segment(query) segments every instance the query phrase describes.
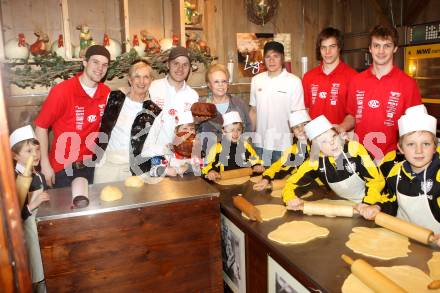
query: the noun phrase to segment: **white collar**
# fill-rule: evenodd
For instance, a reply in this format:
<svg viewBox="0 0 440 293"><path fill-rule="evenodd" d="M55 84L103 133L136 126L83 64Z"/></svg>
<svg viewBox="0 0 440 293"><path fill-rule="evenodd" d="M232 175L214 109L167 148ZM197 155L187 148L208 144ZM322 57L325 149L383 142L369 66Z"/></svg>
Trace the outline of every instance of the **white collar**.
<svg viewBox="0 0 440 293"><path fill-rule="evenodd" d="M21 164L17 162L15 167L15 171L16 171L21 174L23 174L25 170L25 166L24 166Z"/></svg>
<svg viewBox="0 0 440 293"><path fill-rule="evenodd" d="M168 74L165 78L166 83L169 88L174 90L175 92L183 90L185 90L187 85L185 80L183 81L183 85L180 89L176 90L176 88L169 83L168 79L169 75Z"/></svg>

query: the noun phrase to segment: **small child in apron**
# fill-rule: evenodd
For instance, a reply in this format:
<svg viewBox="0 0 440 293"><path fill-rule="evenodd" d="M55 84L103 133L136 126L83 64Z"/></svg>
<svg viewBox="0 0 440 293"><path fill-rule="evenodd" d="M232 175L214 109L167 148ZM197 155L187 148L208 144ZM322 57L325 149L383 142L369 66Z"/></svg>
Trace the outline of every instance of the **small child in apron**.
<svg viewBox="0 0 440 293"><path fill-rule="evenodd" d="M25 240L29 258L32 283L37 283L44 280L44 274L41 257L36 222L35 218L37 210L41 203L49 200L49 196L45 191L47 188L46 182L43 175L35 170L40 161L40 146L38 141L31 126L30 125L16 129L10 136L10 145L15 163L15 172L16 176L23 173L29 156L33 155L34 159L33 164L34 168L32 176L32 180L28 195L22 208L21 215L23 222Z"/></svg>
<svg viewBox="0 0 440 293"><path fill-rule="evenodd" d="M370 205L362 205L358 210L364 218L373 220L379 211L387 212L400 218L431 230L436 234L440 234L440 160L436 149L438 142L436 137L437 123L437 119L428 114L424 105L418 105L407 109L404 115L398 120L399 136L398 149L405 156L405 160L396 164L391 170L386 178L387 190L389 194L390 201L385 203L379 202L375 202ZM386 205L393 205L395 209L386 209ZM439 239L440 235L435 235Z"/></svg>
<svg viewBox="0 0 440 293"><path fill-rule="evenodd" d="M213 146L210 151L207 158L208 164L203 168L202 173L208 180L213 181L220 179L221 173L224 171L237 169L243 167L251 167L255 173L262 173L266 170L251 144L246 141L241 141L241 136L243 129L243 124L239 113L234 110L223 115L222 141Z"/></svg>
<svg viewBox="0 0 440 293"><path fill-rule="evenodd" d="M253 189L259 191L264 190L269 185L272 180L285 178L288 175L292 175L296 172L298 167L309 157L310 149L310 144L309 144L303 127L311 120L307 110L299 110L292 112L289 116L289 122L294 138L294 143L287 149L283 153L280 159L273 163L262 175L262 179L253 186Z"/></svg>
<svg viewBox="0 0 440 293"><path fill-rule="evenodd" d="M312 149L310 157L299 167L297 172L288 179L282 194L284 202L293 209L301 209L304 202L296 195L299 188L306 188L315 181L319 180L325 184L331 189L340 197L357 203L366 202L375 202L383 197L381 192L385 185L385 181L375 165L369 154L362 144L355 141L351 141L342 139L325 116L321 115L308 123L305 127L306 136L312 141Z"/></svg>

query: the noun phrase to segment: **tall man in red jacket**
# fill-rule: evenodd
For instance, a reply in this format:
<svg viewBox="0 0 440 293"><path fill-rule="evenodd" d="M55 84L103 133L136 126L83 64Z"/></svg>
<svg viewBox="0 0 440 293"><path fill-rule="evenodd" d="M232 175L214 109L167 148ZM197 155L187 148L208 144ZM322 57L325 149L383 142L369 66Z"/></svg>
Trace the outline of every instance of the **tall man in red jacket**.
<svg viewBox="0 0 440 293"><path fill-rule="evenodd" d="M398 40L398 34L395 28L378 25L371 30L369 49L374 63L368 69L357 75L350 82L347 101L347 115L340 127L346 131L353 128L359 140L374 157L376 161L381 160L385 154L397 148L398 136L398 128L397 121L409 107L421 104L421 97L416 82L393 64L393 57L397 50Z"/></svg>
<svg viewBox="0 0 440 293"><path fill-rule="evenodd" d="M305 106L309 109L309 114L312 119L324 114L328 120L333 124L340 124L344 119L346 115L346 100L349 80L358 73L341 60L340 55L343 44L343 37L340 31L331 27L327 27L320 32L316 41L316 58L321 61L320 65L307 72L303 77L304 99Z"/></svg>
<svg viewBox="0 0 440 293"><path fill-rule="evenodd" d="M42 107L40 112L35 121L36 127L36 135L40 143L41 155L41 168L49 186L60 187L69 186L75 177L84 177L88 179L89 183L93 183L94 168L87 162L92 160L95 147L95 142L110 89L101 82L106 74L110 59L110 54L106 48L100 45L95 45L88 48L83 61L84 70L75 76L56 85L52 88ZM50 151L48 149L48 128L52 128L54 135Z"/></svg>

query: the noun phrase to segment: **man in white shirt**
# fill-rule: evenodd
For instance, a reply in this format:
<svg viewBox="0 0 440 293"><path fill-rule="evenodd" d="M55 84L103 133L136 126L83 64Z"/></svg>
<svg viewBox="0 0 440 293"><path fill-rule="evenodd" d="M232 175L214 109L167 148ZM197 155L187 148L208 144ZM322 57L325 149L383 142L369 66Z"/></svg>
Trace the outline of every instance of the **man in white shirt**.
<svg viewBox="0 0 440 293"><path fill-rule="evenodd" d="M263 160L265 165L269 165L280 158L283 150L292 145L292 138L288 122L289 114L294 111L304 109L304 96L301 81L297 76L287 72L284 66L284 47L280 42L270 41L265 44L264 49L264 61L267 71L259 74L253 77L251 83L250 104L251 108L249 114L253 127L256 132L253 141L257 153Z"/></svg>
<svg viewBox="0 0 440 293"><path fill-rule="evenodd" d="M190 72L191 66L191 61L189 51L183 47L175 47L170 51L168 62L169 74L164 78L153 81L149 89L151 100L159 106L162 110L161 114L156 118L148 136L142 152L143 155L148 157L165 155L168 152L167 148L174 138L174 132L176 124L176 117L183 112L190 111L192 104L198 101L199 97L196 91L191 88L186 82Z"/></svg>

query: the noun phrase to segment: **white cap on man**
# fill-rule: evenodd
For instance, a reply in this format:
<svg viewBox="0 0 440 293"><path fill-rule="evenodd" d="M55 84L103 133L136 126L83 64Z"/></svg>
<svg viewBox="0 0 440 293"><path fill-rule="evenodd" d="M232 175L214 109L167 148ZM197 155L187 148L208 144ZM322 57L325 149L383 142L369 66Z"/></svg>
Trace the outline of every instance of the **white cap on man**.
<svg viewBox="0 0 440 293"><path fill-rule="evenodd" d="M302 123L310 121L311 119L307 111L308 110L298 110L290 113L289 117L289 121L290 127L294 127Z"/></svg>
<svg viewBox="0 0 440 293"><path fill-rule="evenodd" d="M327 131L333 128L333 126L329 121L324 115L320 115L305 125L304 129L307 136L310 140L312 140Z"/></svg>
<svg viewBox="0 0 440 293"><path fill-rule="evenodd" d="M180 126L181 125L194 123L194 119L191 111L187 111L185 112L180 113L182 114L177 115L176 120L176 126Z"/></svg>
<svg viewBox="0 0 440 293"><path fill-rule="evenodd" d="M398 121L399 136L402 136L411 132L418 131L427 131L432 133L436 136L437 124L437 119L430 115L418 112L413 114L402 115Z"/></svg>
<svg viewBox="0 0 440 293"><path fill-rule="evenodd" d="M413 106L406 109L405 114L405 115L422 114L428 114L427 110L425 105L421 104L419 105Z"/></svg>
<svg viewBox="0 0 440 293"><path fill-rule="evenodd" d="M27 126L22 127L15 130L11 133L10 138L10 146L11 148L16 144L22 141L29 139L36 139L36 136L33 129L31 125L27 125Z"/></svg>
<svg viewBox="0 0 440 293"><path fill-rule="evenodd" d="M232 112L228 112L222 115L223 119L223 127L229 125L230 125L234 123L242 123L242 120L238 112L236 111L230 111Z"/></svg>

